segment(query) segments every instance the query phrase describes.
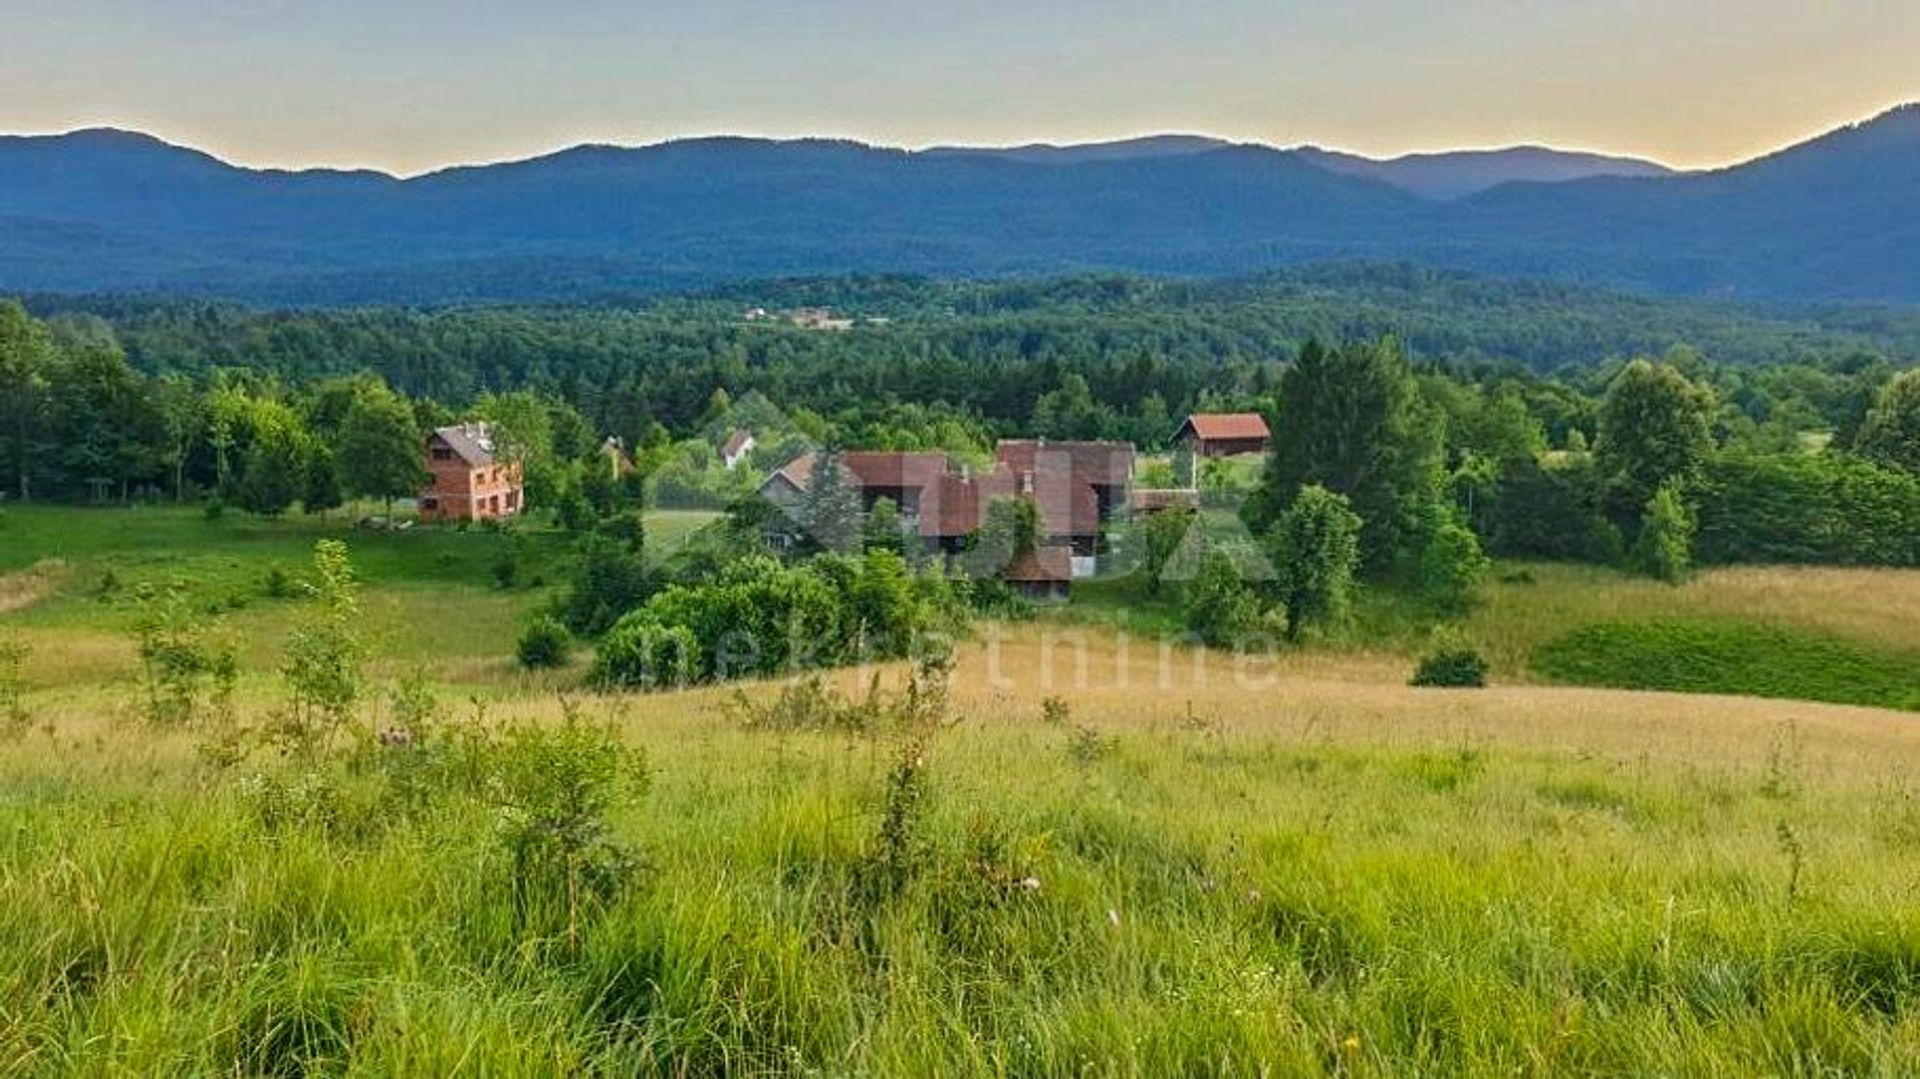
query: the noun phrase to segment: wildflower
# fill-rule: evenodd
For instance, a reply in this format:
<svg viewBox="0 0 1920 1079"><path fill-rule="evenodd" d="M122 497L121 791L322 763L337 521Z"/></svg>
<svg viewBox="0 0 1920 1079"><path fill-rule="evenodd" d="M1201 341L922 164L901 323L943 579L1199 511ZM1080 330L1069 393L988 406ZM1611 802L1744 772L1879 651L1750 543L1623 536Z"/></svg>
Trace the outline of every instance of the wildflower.
<svg viewBox="0 0 1920 1079"><path fill-rule="evenodd" d="M1037 893L1041 887L1041 883L1038 878L1030 876L1019 881L1019 887L1028 892L1033 893Z"/></svg>
<svg viewBox="0 0 1920 1079"><path fill-rule="evenodd" d="M1349 1035L1342 1043L1343 1049L1349 1052L1357 1053L1361 1048L1362 1044L1360 1038L1356 1035Z"/></svg>

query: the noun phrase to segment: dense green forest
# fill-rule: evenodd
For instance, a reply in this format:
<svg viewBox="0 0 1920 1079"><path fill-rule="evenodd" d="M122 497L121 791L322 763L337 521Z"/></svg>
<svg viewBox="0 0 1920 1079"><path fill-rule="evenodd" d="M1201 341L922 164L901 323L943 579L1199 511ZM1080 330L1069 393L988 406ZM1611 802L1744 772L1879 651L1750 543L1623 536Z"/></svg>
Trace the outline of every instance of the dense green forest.
<svg viewBox="0 0 1920 1079"><path fill-rule="evenodd" d="M460 406L489 391L532 389L572 403L598 428L639 443L654 422L680 432L699 422L716 387L737 398L755 390L782 407L850 421L845 437L889 413L931 405L999 431L1123 437L1154 445L1172 431L1169 419L1191 408L1254 402L1270 393L1279 368L1305 342L1398 338L1414 362L1485 380L1538 384L1542 375L1589 392L1623 359L1689 346L1709 361L1724 397L1764 424L1778 402L1813 408L1828 426L1846 426L1886 371L1920 359L1920 315L1886 308L1767 314L1733 306L1639 299L1563 285L1495 281L1395 266L1327 267L1244 281L1200 283L1109 276L1009 283L942 283L903 277L861 277L745 284L699 295L590 307L263 311L223 305L107 299L40 299L28 306L74 335L110 331L138 372L204 381L224 369L298 388L330 376L373 373L404 394ZM742 319L750 306L777 310L818 304L866 321L843 334ZM1548 417L1557 444L1572 420Z"/></svg>

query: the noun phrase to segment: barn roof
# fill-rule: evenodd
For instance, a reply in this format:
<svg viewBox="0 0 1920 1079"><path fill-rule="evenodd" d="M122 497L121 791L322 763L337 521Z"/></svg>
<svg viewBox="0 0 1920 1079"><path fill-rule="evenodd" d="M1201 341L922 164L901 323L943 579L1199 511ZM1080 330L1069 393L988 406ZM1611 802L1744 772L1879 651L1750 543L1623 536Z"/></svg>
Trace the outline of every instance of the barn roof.
<svg viewBox="0 0 1920 1079"><path fill-rule="evenodd" d="M1264 417L1257 412L1240 413L1198 413L1189 415L1175 436L1176 440L1190 431L1203 441L1265 440L1271 435Z"/></svg>

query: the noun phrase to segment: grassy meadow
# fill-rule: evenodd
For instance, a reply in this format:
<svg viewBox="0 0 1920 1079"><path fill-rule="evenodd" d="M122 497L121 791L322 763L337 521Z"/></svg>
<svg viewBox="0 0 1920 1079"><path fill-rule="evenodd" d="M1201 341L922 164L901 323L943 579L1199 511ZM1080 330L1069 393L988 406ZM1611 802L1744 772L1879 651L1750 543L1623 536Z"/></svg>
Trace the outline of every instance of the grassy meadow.
<svg viewBox="0 0 1920 1079"><path fill-rule="evenodd" d="M1251 657L1207 653L1115 631L1126 588L1096 589L1080 611L981 630L961 647L938 707L907 716L903 668L835 672L821 691L855 702L883 693L864 729L767 729L749 716L791 687L773 684L618 697L580 695L575 669L528 676L510 661L517 625L550 594L558 542L537 532L356 533L345 520L209 521L182 511L9 511L0 525L0 636L27 643L25 722L0 750L0 1075L1903 1075L1920 1067L1920 714L1805 701L1551 685L1532 653L1595 624L1758 622L1898 656L1920 655L1920 573L1726 569L1671 589L1581 567L1508 566L1459 630L1495 660L1493 689L1417 690L1403 684L1428 639L1388 602L1364 611L1360 642ZM377 656L356 731L411 717L417 744L350 736L325 754L222 756L217 728L155 728L136 718L126 593L146 581L186 580L240 646L239 715L281 708L280 645L308 605L264 594L272 567L295 573L318 537L346 537L365 582L363 624ZM531 891L520 792L560 776L593 791L559 891ZM524 545L514 586L501 588L490 569L509 544ZM650 537L665 546L701 519L661 517ZM521 785L475 782L490 767Z"/></svg>

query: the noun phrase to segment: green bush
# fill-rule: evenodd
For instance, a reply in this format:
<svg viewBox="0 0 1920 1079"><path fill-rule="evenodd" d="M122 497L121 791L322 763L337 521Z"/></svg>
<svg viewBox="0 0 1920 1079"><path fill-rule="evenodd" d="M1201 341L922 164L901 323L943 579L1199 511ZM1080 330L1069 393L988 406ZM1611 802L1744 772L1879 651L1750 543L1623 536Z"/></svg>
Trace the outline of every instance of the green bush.
<svg viewBox="0 0 1920 1079"><path fill-rule="evenodd" d="M566 627L554 617L542 615L532 620L523 631L517 643L516 654L520 664L527 669L551 669L565 666L570 656L572 637Z"/></svg>
<svg viewBox="0 0 1920 1079"><path fill-rule="evenodd" d="M914 576L898 554L875 550L862 556L824 555L799 565L785 565L762 554L737 560L706 582L669 587L620 620L603 643L591 677L597 685L647 687L691 681L703 682L808 670L858 661L902 658L928 633L949 624L959 606L945 580Z"/></svg>
<svg viewBox="0 0 1920 1079"><path fill-rule="evenodd" d="M1456 646L1439 649L1422 659L1410 681L1410 685L1421 687L1479 688L1487 685L1488 663L1478 651L1470 647Z"/></svg>

